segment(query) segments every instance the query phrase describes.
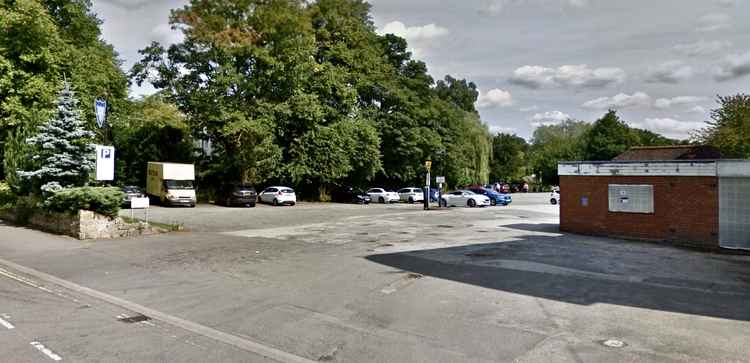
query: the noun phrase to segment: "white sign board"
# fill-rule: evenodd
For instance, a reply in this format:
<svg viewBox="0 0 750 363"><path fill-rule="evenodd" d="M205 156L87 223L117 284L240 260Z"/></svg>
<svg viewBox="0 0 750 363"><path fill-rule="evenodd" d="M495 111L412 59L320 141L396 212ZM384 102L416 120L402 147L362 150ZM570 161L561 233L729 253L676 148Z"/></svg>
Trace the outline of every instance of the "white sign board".
<svg viewBox="0 0 750 363"><path fill-rule="evenodd" d="M96 180L103 181L112 181L114 178L114 170L115 150L113 146L108 146L96 145Z"/></svg>
<svg viewBox="0 0 750 363"><path fill-rule="evenodd" d="M131 209L144 209L149 208L149 199L148 197L145 197L141 198L132 198L130 202L131 206L130 204Z"/></svg>
<svg viewBox="0 0 750 363"><path fill-rule="evenodd" d="M441 183L445 183L445 177L443 176L437 176L436 179L436 183L441 184Z"/></svg>

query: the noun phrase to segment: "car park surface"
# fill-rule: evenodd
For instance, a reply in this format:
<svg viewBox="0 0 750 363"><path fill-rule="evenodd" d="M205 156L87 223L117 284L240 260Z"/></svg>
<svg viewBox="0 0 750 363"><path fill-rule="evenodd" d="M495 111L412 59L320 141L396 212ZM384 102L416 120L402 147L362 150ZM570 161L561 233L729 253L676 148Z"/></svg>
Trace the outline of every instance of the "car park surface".
<svg viewBox="0 0 750 363"><path fill-rule="evenodd" d="M87 287L265 346L313 361L368 362L506 362L612 362L745 361L750 351L745 341L750 334L750 256L711 254L646 243L569 234L558 232L559 206L549 204L549 193L517 195L509 207L422 210L421 206L405 204L364 205L302 202L292 209L261 205L253 209L233 209L201 204L194 209L150 208L148 218L165 223L183 223L185 232L112 241L81 241L0 225L0 256ZM35 308L56 313L38 316L35 338L61 356L105 359L89 350L88 345L124 360L138 347L149 353L152 341L181 356L138 355L138 361L255 361L258 357L200 335L175 333L178 339L153 340L159 329L141 324L90 339L96 318L70 313L53 303ZM37 354L20 338L0 347L0 354ZM65 336L43 332L58 325L60 315L80 324L65 326ZM87 303L103 317L116 317L95 301ZM19 308L6 302L10 295L0 295L0 306ZM187 341L202 347L179 350ZM154 319L164 330L179 329ZM19 290L19 300L34 296ZM130 337L127 344L110 344Z"/></svg>

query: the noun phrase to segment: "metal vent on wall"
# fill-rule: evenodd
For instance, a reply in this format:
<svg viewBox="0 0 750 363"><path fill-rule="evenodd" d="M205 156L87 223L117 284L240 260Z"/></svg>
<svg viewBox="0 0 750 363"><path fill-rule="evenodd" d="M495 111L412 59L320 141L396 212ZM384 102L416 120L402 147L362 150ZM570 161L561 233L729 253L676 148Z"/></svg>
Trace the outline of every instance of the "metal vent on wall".
<svg viewBox="0 0 750 363"><path fill-rule="evenodd" d="M609 204L609 212L635 213L654 213L653 185L633 185L611 184L608 186Z"/></svg>

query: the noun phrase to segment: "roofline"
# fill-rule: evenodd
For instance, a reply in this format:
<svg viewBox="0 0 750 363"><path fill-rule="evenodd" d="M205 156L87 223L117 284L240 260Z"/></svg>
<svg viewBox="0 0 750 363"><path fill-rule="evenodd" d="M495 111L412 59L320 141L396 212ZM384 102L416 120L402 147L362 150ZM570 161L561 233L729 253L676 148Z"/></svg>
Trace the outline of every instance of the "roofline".
<svg viewBox="0 0 750 363"><path fill-rule="evenodd" d="M630 150L639 150L660 149L674 149L689 148L706 147L710 147L711 146L702 144L696 145L686 144L682 144L680 145L673 145L651 146L634 146L629 148L626 152Z"/></svg>
<svg viewBox="0 0 750 363"><path fill-rule="evenodd" d="M706 163L729 162L750 162L750 159L681 159L679 160L620 160L598 161L559 161L558 164L564 164L568 165L577 164L611 164L613 163L622 164L655 163L679 163L683 164L688 163Z"/></svg>

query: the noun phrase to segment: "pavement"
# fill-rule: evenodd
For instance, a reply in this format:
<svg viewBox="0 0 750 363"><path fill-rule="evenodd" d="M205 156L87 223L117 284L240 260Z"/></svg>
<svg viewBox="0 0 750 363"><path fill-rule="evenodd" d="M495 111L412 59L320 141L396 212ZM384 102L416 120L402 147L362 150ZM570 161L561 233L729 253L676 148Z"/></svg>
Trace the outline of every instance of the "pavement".
<svg viewBox="0 0 750 363"><path fill-rule="evenodd" d="M191 209L152 208L149 219L185 225L185 232L110 241L82 241L0 224L0 319L0 358L10 362L54 361L46 350L65 361L146 362L178 361L201 362L212 360L233 362L280 361L381 362L657 362L686 361L741 362L750 358L750 256L704 253L653 244L559 233L557 206L548 205L547 194L515 194L511 207L457 208L423 212L421 205L349 205L301 203L293 207L224 208L207 205Z"/></svg>

